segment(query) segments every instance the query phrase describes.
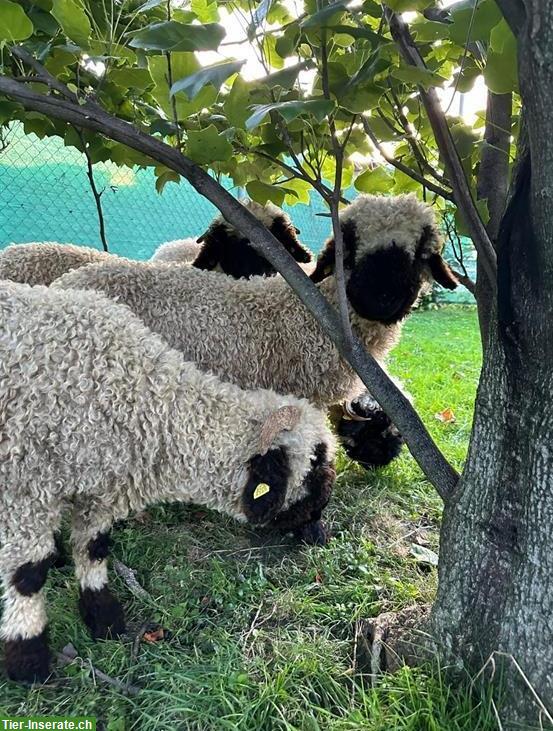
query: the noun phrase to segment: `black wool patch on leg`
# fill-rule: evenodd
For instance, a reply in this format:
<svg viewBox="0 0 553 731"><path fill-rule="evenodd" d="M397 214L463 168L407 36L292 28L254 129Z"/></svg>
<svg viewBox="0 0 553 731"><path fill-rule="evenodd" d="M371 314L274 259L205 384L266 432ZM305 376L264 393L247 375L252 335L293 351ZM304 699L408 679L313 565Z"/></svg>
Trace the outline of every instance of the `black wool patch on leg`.
<svg viewBox="0 0 553 731"><path fill-rule="evenodd" d="M111 543L109 532L104 532L98 534L95 538L90 540L87 545L87 551L90 561L102 561L108 557Z"/></svg>
<svg viewBox="0 0 553 731"><path fill-rule="evenodd" d="M6 675L13 681L30 683L37 682L42 682L49 676L50 658L46 628L41 634L31 638L25 639L6 640L4 644L4 660Z"/></svg>
<svg viewBox="0 0 553 731"><path fill-rule="evenodd" d="M14 588L21 594L25 596L30 596L41 590L45 584L48 572L55 559L56 554L52 554L37 562L27 562L18 567L14 573L11 582Z"/></svg>
<svg viewBox="0 0 553 731"><path fill-rule="evenodd" d="M125 633L125 622L124 611L121 604L105 585L101 590L81 589L79 601L79 610L82 618L88 627L94 639L114 638Z"/></svg>

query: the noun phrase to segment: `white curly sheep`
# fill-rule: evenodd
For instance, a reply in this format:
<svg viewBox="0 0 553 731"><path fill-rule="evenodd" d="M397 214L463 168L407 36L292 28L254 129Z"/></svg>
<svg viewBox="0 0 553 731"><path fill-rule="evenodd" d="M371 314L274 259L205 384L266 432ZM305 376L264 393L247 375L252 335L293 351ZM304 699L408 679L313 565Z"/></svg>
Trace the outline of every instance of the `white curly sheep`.
<svg viewBox="0 0 553 731"><path fill-rule="evenodd" d="M304 400L267 391L245 391L201 371L144 326L129 309L95 293L70 291L0 282L0 572L4 586L4 608L1 630L5 645L5 667L10 678L27 681L44 678L48 672L47 622L42 590L54 552L54 535L65 512L72 512L72 543L76 574L80 585L80 612L95 637L124 630L123 609L107 588L108 533L114 522L153 503L181 501L199 503L243 521L270 525L317 540L325 538L319 518L332 490L334 445L323 415Z"/></svg>

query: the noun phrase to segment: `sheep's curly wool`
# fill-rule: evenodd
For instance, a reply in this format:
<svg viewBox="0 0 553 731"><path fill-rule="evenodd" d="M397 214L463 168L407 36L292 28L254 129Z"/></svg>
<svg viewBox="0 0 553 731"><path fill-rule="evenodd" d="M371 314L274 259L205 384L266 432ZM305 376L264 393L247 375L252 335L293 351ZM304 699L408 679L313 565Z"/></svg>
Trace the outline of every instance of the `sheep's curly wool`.
<svg viewBox="0 0 553 731"><path fill-rule="evenodd" d="M243 387L269 388L307 398L322 408L355 396L364 390L360 380L342 359L332 342L282 278L253 278L246 281L188 268L173 268L159 264L110 261L65 275L54 286L97 289L126 303L150 327L197 365ZM381 226L386 228L390 248L402 254L401 246L419 251L422 242L438 255L441 244L430 209L408 195L391 200L382 197L362 196L354 202L356 215L352 218L347 207L341 214L348 228L344 237L351 248L348 266L348 296L360 299L360 306L350 306L350 319L354 331L374 357L381 362L400 337L401 319L416 299L424 282L431 279L431 271L418 256L413 263L406 252L400 260L408 284L398 293L401 297L400 317L386 319L387 325L363 314L363 309L374 304L365 284L367 279L376 290L379 279L390 280L389 288L397 289L401 272L392 270L385 279L380 275L374 285L371 279L371 258L381 252L361 251L370 245L371 236L378 238ZM328 273L317 286L333 305L337 306L336 285L328 246L321 256L327 258ZM398 232L391 241L389 235L392 229ZM376 222L374 229L370 228L373 218Z"/></svg>
<svg viewBox="0 0 553 731"><path fill-rule="evenodd" d="M0 280L8 280L31 285L49 285L56 279L67 272L94 262L102 262L110 258L111 254L91 248L69 244L62 244L54 242L42 242L40 243L12 244L0 252Z"/></svg>
<svg viewBox="0 0 553 731"><path fill-rule="evenodd" d="M197 257L201 250L201 245L193 238L187 238L185 239L179 239L162 243L156 250L150 259L152 261L157 261L183 263L192 263Z"/></svg>
<svg viewBox="0 0 553 731"><path fill-rule="evenodd" d="M99 290L126 304L153 330L200 367L244 388L273 388L282 394L289 393L306 398L322 408L362 391L361 383L316 321L281 277L235 280L217 273L162 264L122 262L107 262L65 275L55 283L54 287ZM352 325L356 333L375 356L381 360L396 342L400 333L400 325L387 326L363 320L350 310ZM336 306L335 279L331 276L319 286L324 295Z"/></svg>
<svg viewBox="0 0 553 731"><path fill-rule="evenodd" d="M107 589L106 533L114 522L157 501L192 501L226 513L240 521L273 522L285 515L285 529L292 529L295 505L304 522L317 519L328 498L334 443L323 416L304 399L281 396L272 391L246 391L199 370L144 326L129 309L93 292L80 292L0 282L0 570L5 588L5 607L2 625L7 660L26 656L27 671L8 666L12 677L43 675L45 612L41 591L54 550L54 535L66 510L72 510L72 542L77 576L81 587L81 609L96 635L121 625L121 613ZM271 484L274 476L276 488L260 500L248 493L260 481ZM282 420L291 410L295 423L285 426ZM278 428L267 431L271 418Z"/></svg>

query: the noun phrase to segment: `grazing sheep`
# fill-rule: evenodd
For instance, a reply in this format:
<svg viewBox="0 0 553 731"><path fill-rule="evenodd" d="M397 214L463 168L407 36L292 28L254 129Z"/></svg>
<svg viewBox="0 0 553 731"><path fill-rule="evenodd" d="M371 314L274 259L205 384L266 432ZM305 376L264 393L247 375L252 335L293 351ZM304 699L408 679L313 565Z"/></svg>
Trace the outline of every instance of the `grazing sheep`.
<svg viewBox="0 0 553 731"><path fill-rule="evenodd" d="M109 261L67 274L55 283L56 287L97 289L126 303L153 330L200 367L245 388L268 388L306 398L322 408L355 398L364 390L362 383L284 280L279 277L236 280L215 273L151 263ZM456 282L441 256L442 243L431 209L413 196L385 197L361 196L341 212L346 252L346 275L350 317L353 330L372 354L381 362L400 337L401 322L416 301L423 286L433 278L444 286L453 287ZM319 258L315 274L320 291L337 307L336 283L333 271L332 246L331 241Z"/></svg>
<svg viewBox="0 0 553 731"><path fill-rule="evenodd" d="M213 270L225 273L235 278L247 278L257 275L273 276L277 272L268 261L254 250L247 238L221 216L217 216L203 235L198 238L198 243L202 244L200 252L193 262L193 266L200 269ZM311 254L302 246L297 237L299 231L295 228L287 214L281 209L269 202L264 205L248 200L243 205L265 225L297 261L305 264L311 261Z"/></svg>
<svg viewBox="0 0 553 731"><path fill-rule="evenodd" d="M184 263L192 263L198 256L201 250L201 245L193 238L185 238L166 242L161 244L156 250L150 259L150 261Z"/></svg>
<svg viewBox="0 0 553 731"><path fill-rule="evenodd" d="M10 678L26 682L47 677L49 662L43 588L54 553L54 535L65 512L72 511L71 539L76 573L80 586L79 610L95 638L124 631L123 609L107 587L108 534L114 522L155 502L196 502L252 524L266 524L323 543L325 536L320 517L330 495L335 475L331 463L335 447L324 416L306 401L268 391L244 391L199 370L149 330L127 308L92 292L66 291L1 282L0 291L0 571L4 586L4 608L1 631L5 644L5 667Z"/></svg>
<svg viewBox="0 0 553 731"><path fill-rule="evenodd" d="M67 272L93 262L104 262L114 255L91 248L69 244L61 244L53 242L42 242L40 243L13 244L0 251L0 280L8 280L31 285L43 285L48 286L56 279Z"/></svg>

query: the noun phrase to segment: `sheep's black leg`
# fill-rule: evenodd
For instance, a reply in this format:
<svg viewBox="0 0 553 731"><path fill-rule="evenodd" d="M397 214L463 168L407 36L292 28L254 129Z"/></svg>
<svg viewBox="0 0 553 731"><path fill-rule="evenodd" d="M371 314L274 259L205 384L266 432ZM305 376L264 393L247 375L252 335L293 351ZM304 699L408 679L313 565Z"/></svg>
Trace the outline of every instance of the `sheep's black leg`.
<svg viewBox="0 0 553 731"><path fill-rule="evenodd" d="M19 536L7 536L0 557L1 570L4 589L4 609L1 627L1 634L4 641L4 663L7 676L14 681L29 682L44 681L49 674L50 656L47 637L47 619L43 594L42 590L47 578L48 571L55 558L53 531L47 533L30 528L21 532L25 538L24 543Z"/></svg>
<svg viewBox="0 0 553 731"><path fill-rule="evenodd" d="M125 633L125 621L123 607L108 588L107 561L109 550L109 532L112 522L109 518L99 523L88 510L84 515L76 508L73 520L72 541L76 575L80 586L79 610L94 639L113 638ZM102 515L100 509L97 515Z"/></svg>

